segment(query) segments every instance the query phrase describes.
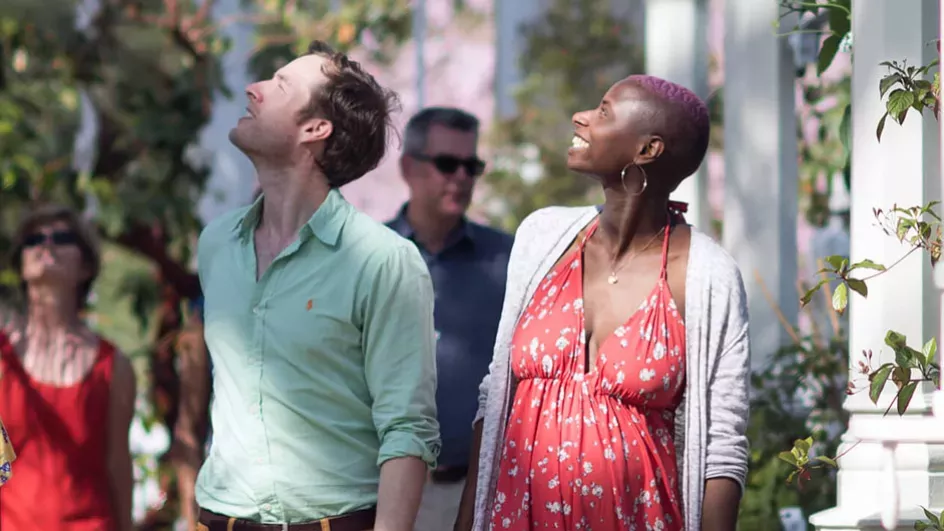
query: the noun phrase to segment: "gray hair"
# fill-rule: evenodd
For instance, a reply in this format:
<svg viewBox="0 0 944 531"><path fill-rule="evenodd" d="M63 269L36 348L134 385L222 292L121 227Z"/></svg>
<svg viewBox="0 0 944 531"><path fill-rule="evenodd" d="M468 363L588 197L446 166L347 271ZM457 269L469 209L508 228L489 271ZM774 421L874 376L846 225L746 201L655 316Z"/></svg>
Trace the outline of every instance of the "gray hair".
<svg viewBox="0 0 944 531"><path fill-rule="evenodd" d="M457 108L445 107L430 107L422 110L413 116L406 125L404 136L404 154L422 154L425 150L430 129L436 125L465 132L472 132L478 135L479 129L479 120L471 114Z"/></svg>

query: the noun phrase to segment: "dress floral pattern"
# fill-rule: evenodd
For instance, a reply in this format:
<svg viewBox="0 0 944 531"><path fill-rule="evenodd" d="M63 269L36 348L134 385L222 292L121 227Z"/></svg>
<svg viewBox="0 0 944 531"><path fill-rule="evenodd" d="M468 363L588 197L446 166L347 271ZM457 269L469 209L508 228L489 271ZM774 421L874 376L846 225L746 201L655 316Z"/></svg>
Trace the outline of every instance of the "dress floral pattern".
<svg viewBox="0 0 944 531"><path fill-rule="evenodd" d="M512 341L512 371L518 381L502 451L491 522L491 530L670 531L683 529L674 438L674 413L683 396L685 375L685 327L665 279L669 234L667 227L663 243L662 272L656 285L638 309L600 345L595 365L586 371L586 334L583 309L583 248L599 223L595 221L577 248L543 279L520 319Z"/></svg>

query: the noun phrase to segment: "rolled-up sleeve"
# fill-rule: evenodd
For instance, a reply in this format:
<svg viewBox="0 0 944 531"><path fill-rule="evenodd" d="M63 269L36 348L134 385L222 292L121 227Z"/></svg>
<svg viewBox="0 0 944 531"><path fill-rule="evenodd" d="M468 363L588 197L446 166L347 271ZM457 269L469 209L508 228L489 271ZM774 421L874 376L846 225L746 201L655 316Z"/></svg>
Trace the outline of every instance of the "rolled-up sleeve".
<svg viewBox="0 0 944 531"><path fill-rule="evenodd" d="M393 458L410 456L420 458L430 467L435 467L440 448L439 426L436 417L435 395L436 391L435 336L433 311L434 299L432 283L425 264L415 248L405 246L396 250L380 265L371 284L364 324L365 374L372 401L372 416L380 443L378 466Z"/></svg>

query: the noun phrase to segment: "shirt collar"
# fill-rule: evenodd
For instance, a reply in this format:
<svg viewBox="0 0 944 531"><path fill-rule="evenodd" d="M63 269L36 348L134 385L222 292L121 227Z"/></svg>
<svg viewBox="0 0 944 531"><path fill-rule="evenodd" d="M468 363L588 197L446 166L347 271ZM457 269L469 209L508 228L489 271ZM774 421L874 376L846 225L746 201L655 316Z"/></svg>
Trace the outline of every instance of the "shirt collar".
<svg viewBox="0 0 944 531"><path fill-rule="evenodd" d="M469 223L464 216L460 221L459 225L447 236L444 248L448 249L453 246L464 240L474 244L475 240L474 236L475 232L473 224ZM413 240L415 235L415 230L410 224L407 215L408 202L402 206L397 215L389 225L396 232L405 238Z"/></svg>
<svg viewBox="0 0 944 531"><path fill-rule="evenodd" d="M299 232L299 239L304 242L311 234L330 247L336 245L339 239L341 230L347 219L346 210L349 205L338 189L332 188L323 202ZM237 220L233 228L241 238L247 238L258 225L261 216L264 194L260 194L250 207Z"/></svg>

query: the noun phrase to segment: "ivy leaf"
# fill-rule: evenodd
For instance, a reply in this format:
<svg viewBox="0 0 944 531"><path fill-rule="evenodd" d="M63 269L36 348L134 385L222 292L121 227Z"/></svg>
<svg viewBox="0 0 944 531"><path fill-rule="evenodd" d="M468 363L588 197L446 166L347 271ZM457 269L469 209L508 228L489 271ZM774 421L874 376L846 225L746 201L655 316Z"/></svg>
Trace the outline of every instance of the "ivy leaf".
<svg viewBox="0 0 944 531"><path fill-rule="evenodd" d="M898 395L897 408L898 413L900 416L905 413L916 389L919 382L910 382L903 387Z"/></svg>
<svg viewBox="0 0 944 531"><path fill-rule="evenodd" d="M892 364L885 364L869 376L870 382L870 387L869 396L873 404L877 404L879 398L884 388L893 368Z"/></svg>
<svg viewBox="0 0 944 531"><path fill-rule="evenodd" d="M930 529L929 524L925 522L921 521L916 521L914 524L914 530L917 531L925 531L929 529Z"/></svg>
<svg viewBox="0 0 944 531"><path fill-rule="evenodd" d="M834 310L841 314L844 312L848 304L848 289L846 283L841 283L836 288L833 294L832 303Z"/></svg>
<svg viewBox="0 0 944 531"><path fill-rule="evenodd" d="M868 288L866 284L863 280L851 278L847 279L848 287L863 297L867 299L868 293Z"/></svg>
<svg viewBox="0 0 944 531"><path fill-rule="evenodd" d="M826 71L833 61L842 39L841 35L833 34L824 41L821 47L817 64L817 73L820 77Z"/></svg>

